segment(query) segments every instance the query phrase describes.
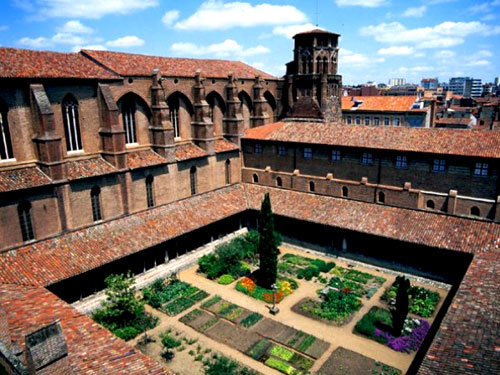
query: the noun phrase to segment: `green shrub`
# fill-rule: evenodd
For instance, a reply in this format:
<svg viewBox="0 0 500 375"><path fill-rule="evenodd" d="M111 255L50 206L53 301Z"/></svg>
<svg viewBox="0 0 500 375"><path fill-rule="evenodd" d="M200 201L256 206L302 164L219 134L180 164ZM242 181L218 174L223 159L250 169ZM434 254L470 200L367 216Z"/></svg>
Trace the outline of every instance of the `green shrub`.
<svg viewBox="0 0 500 375"><path fill-rule="evenodd" d="M202 307L207 309L219 302L222 298L218 295L216 295L206 301L201 305Z"/></svg>
<svg viewBox="0 0 500 375"><path fill-rule="evenodd" d="M161 336L161 341L163 346L167 349L172 349L181 346L182 343L181 340L179 340L171 336L167 333L166 333Z"/></svg>
<svg viewBox="0 0 500 375"><path fill-rule="evenodd" d="M125 327L117 329L114 332L115 335L122 339L127 341L136 337L140 332L136 329L133 327Z"/></svg>
<svg viewBox="0 0 500 375"><path fill-rule="evenodd" d="M216 359L207 365L205 369L205 375L238 375L238 365L236 362L232 361L222 355L221 357Z"/></svg>
<svg viewBox="0 0 500 375"><path fill-rule="evenodd" d="M160 308L162 303L161 299L158 293L152 288L147 288L147 287L142 290L143 297L146 303L153 307L154 308Z"/></svg>
<svg viewBox="0 0 500 375"><path fill-rule="evenodd" d="M235 280L232 275L228 274L223 274L225 275L220 276L217 282L222 285L227 285L231 284Z"/></svg>
<svg viewBox="0 0 500 375"><path fill-rule="evenodd" d="M209 279L216 279L219 275L224 273L223 269L223 265L219 262L218 257L214 254L208 254L201 257L198 261L199 271L206 274Z"/></svg>
<svg viewBox="0 0 500 375"><path fill-rule="evenodd" d="M302 373L298 371L294 368L294 367L278 359L271 357L264 361L266 365L272 368L284 373L288 375L297 375Z"/></svg>
<svg viewBox="0 0 500 375"><path fill-rule="evenodd" d="M283 347L276 345L275 345L271 348L270 353L272 355L278 357L286 361L289 361L293 356L294 354L295 353Z"/></svg>
<svg viewBox="0 0 500 375"><path fill-rule="evenodd" d="M257 322L261 320L263 316L261 314L254 312L248 316L240 322L240 325L247 328L252 326L256 324Z"/></svg>
<svg viewBox="0 0 500 375"><path fill-rule="evenodd" d="M364 335L370 338L375 339L380 342L385 343L385 338L381 336L375 338L375 328L377 328L377 325L383 325L388 327L392 327L392 322L391 315L390 311L374 306L363 316L361 320L357 322L354 328L354 332Z"/></svg>
<svg viewBox="0 0 500 375"><path fill-rule="evenodd" d="M309 266L304 269L300 269L297 273L297 277L300 279L311 280L313 276L314 277L320 276L319 275L320 271L318 267L314 266Z"/></svg>

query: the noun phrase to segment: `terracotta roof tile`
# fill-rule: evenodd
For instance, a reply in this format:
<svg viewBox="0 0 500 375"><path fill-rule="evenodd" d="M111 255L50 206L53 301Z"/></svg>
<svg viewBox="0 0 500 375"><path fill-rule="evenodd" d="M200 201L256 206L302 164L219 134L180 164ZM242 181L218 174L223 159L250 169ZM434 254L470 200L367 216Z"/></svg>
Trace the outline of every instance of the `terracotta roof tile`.
<svg viewBox="0 0 500 375"><path fill-rule="evenodd" d="M197 146L192 143L186 143L178 145L175 148L175 156L177 161L182 161L195 158L203 157L208 155L206 151Z"/></svg>
<svg viewBox="0 0 500 375"><path fill-rule="evenodd" d="M215 152L218 153L239 150L239 146L225 139L217 139L215 142Z"/></svg>
<svg viewBox="0 0 500 375"><path fill-rule="evenodd" d="M138 375L173 375L174 373L143 354L138 350L113 335L108 331L43 288L14 285L0 285L0 305L6 312L12 340L24 349L26 335L59 319L67 342L69 364L75 374L85 374L102 375L117 374Z"/></svg>
<svg viewBox="0 0 500 375"><path fill-rule="evenodd" d="M0 192L5 192L35 187L43 185L50 184L51 181L49 177L42 172L39 168L35 167L25 167L16 169L0 171Z"/></svg>
<svg viewBox="0 0 500 375"><path fill-rule="evenodd" d="M68 161L67 164L67 169L68 179L72 180L97 176L104 175L116 171L116 169L110 164L100 157L96 158L87 159Z"/></svg>
<svg viewBox="0 0 500 375"><path fill-rule="evenodd" d="M280 122L247 130L243 139L278 141L350 147L355 147L413 152L493 158L500 158L500 134L496 132L425 128L370 126L354 126L330 124L311 122Z"/></svg>
<svg viewBox="0 0 500 375"><path fill-rule="evenodd" d="M153 70L159 68L161 72L164 76L182 77L194 77L196 70L201 69L203 76L209 78L227 78L229 72L234 72L236 78L241 79L252 79L259 75L263 78L273 80L278 78L254 68L242 62L236 61L204 59L176 58L153 56L118 52L102 51L82 50L82 54L86 55L121 75L128 76L151 76Z"/></svg>
<svg viewBox="0 0 500 375"><path fill-rule="evenodd" d="M78 53L66 53L29 50L9 48L0 48L0 77L5 78L74 78L97 79L119 79L119 76L97 65Z"/></svg>
<svg viewBox="0 0 500 375"><path fill-rule="evenodd" d="M325 34L340 35L332 32L327 31L323 29L316 28L316 29L311 30L302 32L295 34L295 36L299 35L315 34L320 33Z"/></svg>
<svg viewBox="0 0 500 375"><path fill-rule="evenodd" d="M155 152L151 150L140 150L142 151L128 152L127 157L128 167L132 169L140 168L144 167L157 165L161 164L166 163L166 159L161 156Z"/></svg>
<svg viewBox="0 0 500 375"><path fill-rule="evenodd" d="M423 111L420 109L411 109L412 105L419 99L415 96L360 96L358 97L354 97L356 102L357 101L363 102L355 110L356 112L369 111L383 111L394 112ZM354 103L351 96L346 97L342 97L342 110L347 111L352 110ZM423 110L427 112L427 109Z"/></svg>

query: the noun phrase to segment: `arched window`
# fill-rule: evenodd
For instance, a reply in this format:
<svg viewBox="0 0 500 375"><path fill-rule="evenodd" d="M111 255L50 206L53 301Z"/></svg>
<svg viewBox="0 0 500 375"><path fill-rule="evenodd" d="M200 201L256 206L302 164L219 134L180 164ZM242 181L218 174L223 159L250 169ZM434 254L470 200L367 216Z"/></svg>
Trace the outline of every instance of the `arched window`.
<svg viewBox="0 0 500 375"><path fill-rule="evenodd" d="M348 188L345 186L343 186L342 189L342 197L346 198L347 196L348 198Z"/></svg>
<svg viewBox="0 0 500 375"><path fill-rule="evenodd" d="M282 187L282 181L281 177L277 177L276 180L276 184L278 187Z"/></svg>
<svg viewBox="0 0 500 375"><path fill-rule="evenodd" d="M258 183L259 181L258 175L257 174L253 174L252 179L254 183Z"/></svg>
<svg viewBox="0 0 500 375"><path fill-rule="evenodd" d="M154 179L152 175L148 175L146 178L145 182L146 186L147 204L148 208L154 207L155 205L154 196L154 192L153 183Z"/></svg>
<svg viewBox="0 0 500 375"><path fill-rule="evenodd" d="M243 117L244 128L246 129L251 127L251 118L253 111L253 106L252 101L250 97L245 91L241 91L238 95L238 97L240 101L240 105L241 113Z"/></svg>
<svg viewBox="0 0 500 375"><path fill-rule="evenodd" d="M20 225L23 241L28 241L34 239L34 234L32 222L31 217L31 204L27 201L22 201L18 206L18 212Z"/></svg>
<svg viewBox="0 0 500 375"><path fill-rule="evenodd" d="M168 104L170 111L170 120L174 130L174 137L178 138L179 136L180 138L179 123L180 125L179 116L179 101L178 97L175 97L170 100Z"/></svg>
<svg viewBox="0 0 500 375"><path fill-rule="evenodd" d="M475 216L480 216L480 209L476 206L474 206L470 208L470 215Z"/></svg>
<svg viewBox="0 0 500 375"><path fill-rule="evenodd" d="M327 74L328 72L328 60L325 56L323 59L323 73Z"/></svg>
<svg viewBox="0 0 500 375"><path fill-rule="evenodd" d="M225 184L227 185L231 183L231 163L229 159L227 159L225 163Z"/></svg>
<svg viewBox="0 0 500 375"><path fill-rule="evenodd" d="M314 192L315 190L315 186L314 182L310 181L309 184L309 190L310 192Z"/></svg>
<svg viewBox="0 0 500 375"><path fill-rule="evenodd" d="M381 203L385 203L385 193L383 192L378 192L378 202Z"/></svg>
<svg viewBox="0 0 500 375"><path fill-rule="evenodd" d="M136 103L134 98L132 95L128 95L123 99L122 106L122 112L124 129L126 133L126 143L129 144L137 143L136 124L135 118L136 112Z"/></svg>
<svg viewBox="0 0 500 375"><path fill-rule="evenodd" d="M66 141L67 151L77 151L82 150L82 145L79 122L79 117L78 104L75 98L71 95L67 95L62 102L62 112Z"/></svg>
<svg viewBox="0 0 500 375"><path fill-rule="evenodd" d="M0 99L0 160L12 159L14 158L12 148L11 140L8 123L8 108Z"/></svg>
<svg viewBox="0 0 500 375"><path fill-rule="evenodd" d="M316 69L316 73L320 74L321 72L322 74L322 61L320 57L319 56L316 60L317 65Z"/></svg>
<svg viewBox="0 0 500 375"><path fill-rule="evenodd" d="M435 208L435 204L433 200L427 200L426 204L426 208L430 209L434 209Z"/></svg>
<svg viewBox="0 0 500 375"><path fill-rule="evenodd" d="M191 195L195 195L197 192L197 179L196 172L197 174L197 169L194 165L190 170L190 183Z"/></svg>
<svg viewBox="0 0 500 375"><path fill-rule="evenodd" d="M91 201L93 218L93 222L102 220L101 206L100 201L100 195L101 191L99 187L98 186L94 186L91 190Z"/></svg>

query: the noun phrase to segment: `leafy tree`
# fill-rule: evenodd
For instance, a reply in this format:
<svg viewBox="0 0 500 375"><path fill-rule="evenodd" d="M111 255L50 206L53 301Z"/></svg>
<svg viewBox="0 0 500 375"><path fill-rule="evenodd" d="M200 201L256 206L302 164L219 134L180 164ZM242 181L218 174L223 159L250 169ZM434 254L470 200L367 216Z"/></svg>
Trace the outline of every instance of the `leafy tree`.
<svg viewBox="0 0 500 375"><path fill-rule="evenodd" d="M268 289L276 282L279 250L278 247L281 241L279 234L276 233L274 229L274 221L269 194L267 192L262 203L261 210L259 214L259 226L258 230L259 234L258 250L260 263L260 267L258 277L258 283L260 286Z"/></svg>
<svg viewBox="0 0 500 375"><path fill-rule="evenodd" d="M410 286L410 281L403 276L399 276L396 278L397 290L395 308L391 309L393 334L394 336L398 337L401 335L404 325L405 320L408 314L409 306L409 297L408 293Z"/></svg>
<svg viewBox="0 0 500 375"><path fill-rule="evenodd" d="M238 375L238 364L235 362L230 360L223 356L218 358L206 366L205 371L205 375Z"/></svg>

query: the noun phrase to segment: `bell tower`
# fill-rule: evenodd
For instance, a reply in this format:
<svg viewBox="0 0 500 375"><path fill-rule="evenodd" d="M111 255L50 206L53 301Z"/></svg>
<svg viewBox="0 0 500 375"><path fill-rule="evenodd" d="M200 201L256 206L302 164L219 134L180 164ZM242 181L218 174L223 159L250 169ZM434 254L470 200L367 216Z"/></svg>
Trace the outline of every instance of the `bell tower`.
<svg viewBox="0 0 500 375"><path fill-rule="evenodd" d="M294 60L287 64L287 71L285 83L288 109L287 113L288 117L323 118L329 122L341 120L341 97L342 77L337 74L338 68L338 42L340 35L322 30L316 29L311 31L300 33L294 36L295 45L294 52Z"/></svg>

